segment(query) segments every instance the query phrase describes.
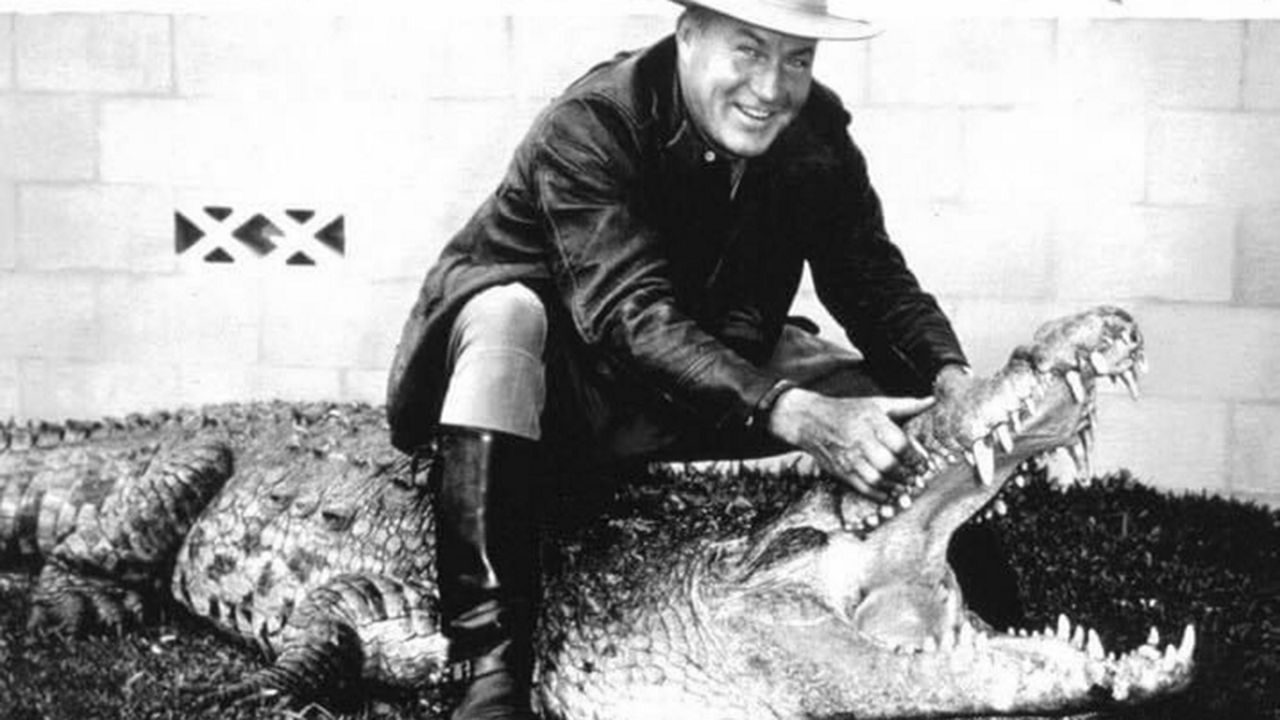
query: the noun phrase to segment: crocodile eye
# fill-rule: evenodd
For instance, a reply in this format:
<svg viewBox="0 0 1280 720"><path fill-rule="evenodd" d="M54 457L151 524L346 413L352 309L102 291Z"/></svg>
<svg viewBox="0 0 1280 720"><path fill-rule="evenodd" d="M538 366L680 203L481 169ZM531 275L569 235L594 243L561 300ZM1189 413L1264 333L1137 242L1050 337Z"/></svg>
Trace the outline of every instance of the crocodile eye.
<svg viewBox="0 0 1280 720"><path fill-rule="evenodd" d="M336 532L342 532L348 529L354 521L356 513L354 509L349 508L335 509L330 509L326 508L321 511L320 515L327 529Z"/></svg>

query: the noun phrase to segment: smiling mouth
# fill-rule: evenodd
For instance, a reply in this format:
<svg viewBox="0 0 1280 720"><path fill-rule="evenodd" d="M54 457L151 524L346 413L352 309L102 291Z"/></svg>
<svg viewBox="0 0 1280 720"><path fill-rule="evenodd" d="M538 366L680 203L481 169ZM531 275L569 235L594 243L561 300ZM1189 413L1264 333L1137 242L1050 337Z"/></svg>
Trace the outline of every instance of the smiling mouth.
<svg viewBox="0 0 1280 720"><path fill-rule="evenodd" d="M742 115L754 123L766 123L775 117L778 113L775 111L749 107L741 105L735 105L735 109Z"/></svg>

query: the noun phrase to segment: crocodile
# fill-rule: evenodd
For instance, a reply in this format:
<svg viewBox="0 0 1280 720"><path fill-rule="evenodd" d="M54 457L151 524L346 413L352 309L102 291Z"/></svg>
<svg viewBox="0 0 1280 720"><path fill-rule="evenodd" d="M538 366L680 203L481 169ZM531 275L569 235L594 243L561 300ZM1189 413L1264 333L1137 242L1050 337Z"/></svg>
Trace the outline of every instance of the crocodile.
<svg viewBox="0 0 1280 720"><path fill-rule="evenodd" d="M1097 633L1064 616L1046 630L997 631L967 609L945 552L956 528L995 505L1002 487L1064 447L1087 458L1100 379L1126 384L1136 399L1145 360L1141 333L1126 310L1102 306L1046 323L994 373L978 378L962 397L945 398L904 425L921 455L896 495L882 504L842 490L838 482L818 478L748 527L708 525L673 509L648 532L611 532L608 517L551 543L560 554L544 564L546 580L537 638L536 703L544 716L561 720L667 718L871 718L1065 715L1139 703L1186 688L1194 672L1195 627L1188 625L1179 642L1163 645L1154 628L1146 643L1125 653L1108 652ZM262 647L269 663L232 685L214 688L204 699L222 703L310 700L339 683L357 681L420 691L443 682L445 654L434 581L431 493L418 462L391 449L378 407L275 403L227 405L93 422L7 424L0 433L0 566L38 568L30 627L71 631L128 625L167 597L231 635Z"/></svg>

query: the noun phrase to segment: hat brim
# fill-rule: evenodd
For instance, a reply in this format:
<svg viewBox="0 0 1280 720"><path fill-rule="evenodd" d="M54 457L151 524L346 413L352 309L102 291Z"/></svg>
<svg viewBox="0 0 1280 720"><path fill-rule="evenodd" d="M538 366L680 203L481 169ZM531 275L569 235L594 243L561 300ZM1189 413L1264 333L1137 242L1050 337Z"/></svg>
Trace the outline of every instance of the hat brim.
<svg viewBox="0 0 1280 720"><path fill-rule="evenodd" d="M795 37L831 40L859 40L868 39L881 33L884 29L867 20L852 18L782 6L759 0L672 0L679 4L687 6L701 6L759 27Z"/></svg>

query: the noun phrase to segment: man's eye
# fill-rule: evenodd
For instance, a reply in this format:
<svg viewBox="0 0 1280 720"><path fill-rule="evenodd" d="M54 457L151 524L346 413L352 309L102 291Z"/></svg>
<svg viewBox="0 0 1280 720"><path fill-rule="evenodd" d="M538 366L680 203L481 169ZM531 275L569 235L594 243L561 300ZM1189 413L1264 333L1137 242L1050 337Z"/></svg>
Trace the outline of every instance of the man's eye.
<svg viewBox="0 0 1280 720"><path fill-rule="evenodd" d="M800 57L796 58L792 58L788 63L792 69L803 71L806 71L810 69L812 65L812 59L804 57Z"/></svg>
<svg viewBox="0 0 1280 720"><path fill-rule="evenodd" d="M745 57L752 60L758 60L763 57L763 54L755 48L750 46L740 46L737 51Z"/></svg>

